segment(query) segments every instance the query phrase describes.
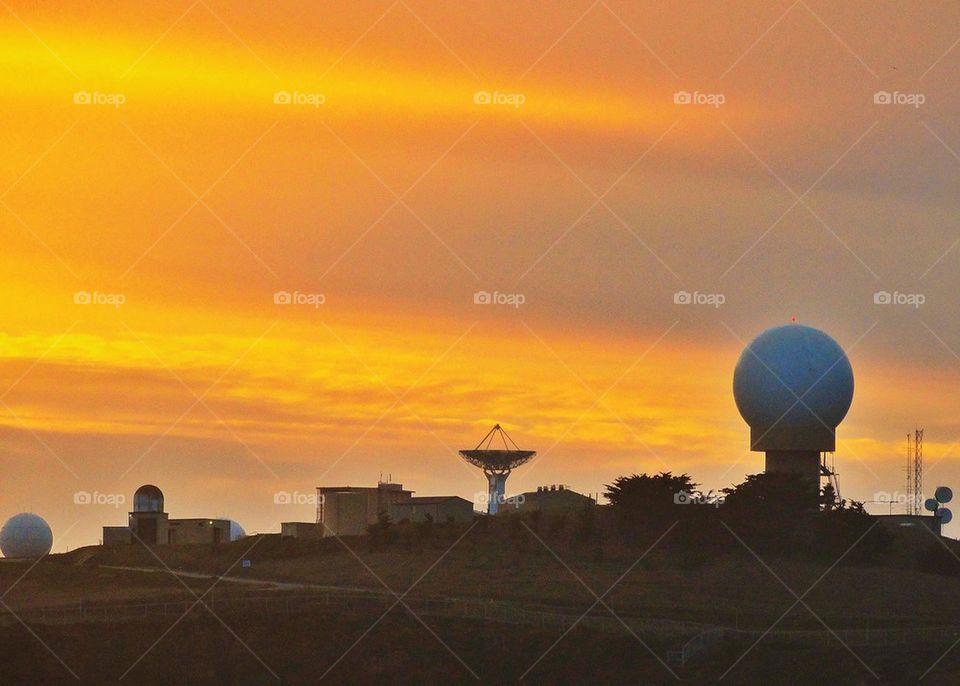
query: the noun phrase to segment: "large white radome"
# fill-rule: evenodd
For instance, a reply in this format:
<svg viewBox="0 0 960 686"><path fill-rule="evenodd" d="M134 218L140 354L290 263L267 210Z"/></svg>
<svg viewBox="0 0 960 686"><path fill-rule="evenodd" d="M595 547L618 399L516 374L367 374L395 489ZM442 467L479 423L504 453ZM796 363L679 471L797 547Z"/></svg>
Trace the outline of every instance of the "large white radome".
<svg viewBox="0 0 960 686"><path fill-rule="evenodd" d="M48 554L52 548L53 540L52 531L44 519L33 513L20 513L10 518L0 530L0 550L6 558L35 558Z"/></svg>
<svg viewBox="0 0 960 686"><path fill-rule="evenodd" d="M785 427L820 427L824 425L834 428L843 420L852 402L854 383L852 367L844 351L830 336L815 328L794 324L769 329L753 340L742 353L735 369L733 387L736 404L745 421L752 427L765 427L775 424Z"/></svg>

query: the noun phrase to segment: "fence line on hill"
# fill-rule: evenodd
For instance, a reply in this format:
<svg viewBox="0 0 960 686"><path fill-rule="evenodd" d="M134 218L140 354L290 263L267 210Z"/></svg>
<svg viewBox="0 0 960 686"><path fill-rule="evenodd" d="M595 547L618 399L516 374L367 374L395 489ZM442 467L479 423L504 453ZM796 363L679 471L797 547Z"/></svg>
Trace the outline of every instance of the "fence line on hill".
<svg viewBox="0 0 960 686"><path fill-rule="evenodd" d="M585 615L567 607L482 599L405 596L402 601L415 615L458 618L565 630L573 624L604 633L626 634L633 633L687 639L680 650L671 652L671 660L682 664L726 639L754 641L762 637L766 642L824 646L841 641L850 645L882 646L959 639L960 626L842 629L777 629L766 633L759 630L720 626L681 620L627 616L616 617L606 610L595 610ZM352 611L385 611L396 604L399 611L406 611L389 592L324 589L307 594L275 591L261 594L213 593L202 599L218 615L260 616ZM88 622L133 622L165 617L179 618L193 608L192 616L201 617L206 611L194 598L148 602L83 602L8 610L0 607L0 626L19 622L47 624L72 624Z"/></svg>
<svg viewBox="0 0 960 686"><path fill-rule="evenodd" d="M417 615L450 617L565 629L574 623L606 633L651 632L659 634L684 636L700 631L710 625L671 619L628 617L621 621L609 613L594 612L584 615L567 607L516 603L484 599L415 597L405 596L402 603ZM339 591L326 589L308 594L271 593L258 595L218 594L205 597L203 601L217 614L295 614L338 610L385 611L396 604L403 611L395 596L386 592ZM46 624L70 624L82 622L111 622L140 621L153 618L184 615L192 606L200 617L205 611L194 598L180 600L167 600L151 602L85 602L17 609L13 613L0 607L0 624L17 623L17 616L24 621Z"/></svg>

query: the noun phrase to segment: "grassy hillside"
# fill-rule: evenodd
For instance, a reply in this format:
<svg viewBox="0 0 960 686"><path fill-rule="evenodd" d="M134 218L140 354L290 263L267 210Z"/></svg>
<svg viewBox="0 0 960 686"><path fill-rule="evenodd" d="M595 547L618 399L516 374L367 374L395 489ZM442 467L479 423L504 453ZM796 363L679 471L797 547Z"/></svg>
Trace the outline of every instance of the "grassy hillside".
<svg viewBox="0 0 960 686"><path fill-rule="evenodd" d="M617 582L605 600L620 613L762 628L778 617L794 599L779 579L800 595L826 573L804 600L832 627L894 626L944 623L944 608L953 607L960 594L960 561L926 532L906 530L885 548L866 556L849 555L836 564L836 559L756 557L730 534L718 553L701 556L686 546L678 527L641 560L652 540L632 540L608 536L599 548L591 541L576 543L561 526L549 521L499 522L482 526L436 526L427 534L399 525L393 539L372 546L368 536L307 542L267 535L218 546L160 546L150 551L139 545L79 550L45 559L14 589L13 602L27 598L64 599L180 594L182 585L168 574L150 575L106 569L102 565L169 568L244 578L375 589L404 592L417 582L412 593L418 596L488 598L583 608ZM788 614L784 624L806 625L816 621L805 611ZM15 568L0 564L0 580L16 578ZM248 569L237 564L242 557L252 561ZM204 581L189 581L199 589ZM217 591L227 592L222 582Z"/></svg>
<svg viewBox="0 0 960 686"><path fill-rule="evenodd" d="M34 567L8 561L0 564L0 592L12 588L3 600L14 610L78 602L188 600L211 587L212 578L175 579L166 569L257 580L385 591L384 586L414 598L465 598L566 609L575 616L591 607L599 593L610 608L623 618L680 620L764 631L780 618L777 628L726 676L723 683L868 683L874 677L820 622L834 631L957 624L960 572L954 541L939 541L926 531L908 530L885 535L842 557L804 550L754 556L752 541L712 531L704 543L703 532L677 526L648 553L661 532L628 535L604 524L586 537L576 518L513 518L465 526L394 526L374 536L306 542L263 535L219 546L95 547L47 557ZM339 664L337 658L379 618L378 607L329 608L292 615L223 614L230 631L199 606L178 626L173 616L110 624L35 625L31 627L73 669L95 681L113 681L168 628L175 627L136 669L137 682L274 683L272 675L244 648L238 637L288 683L312 683L335 663L327 678L333 682L470 683L475 679L427 628L401 607L396 608ZM528 683L623 682L662 683L676 680L641 644L641 639L664 660L687 639L658 632L602 633L587 623L577 626L524 678ZM515 625L441 616L421 617L485 682L514 683L565 632L562 626ZM952 643L947 635L903 645L857 645L856 654L887 683L914 683ZM0 659L11 665L12 683L55 683L68 674L22 625L0 626ZM732 634L684 667L673 665L678 674L693 682L714 683L754 642L746 635ZM310 589L256 587L223 581L215 585L217 598L256 593L307 593ZM960 678L960 652L942 660L931 674L949 683ZM792 642L783 631L797 629L821 632L820 644ZM801 604L785 614L798 596L819 580ZM112 569L117 566L154 568L154 573ZM613 616L601 606L592 615Z"/></svg>

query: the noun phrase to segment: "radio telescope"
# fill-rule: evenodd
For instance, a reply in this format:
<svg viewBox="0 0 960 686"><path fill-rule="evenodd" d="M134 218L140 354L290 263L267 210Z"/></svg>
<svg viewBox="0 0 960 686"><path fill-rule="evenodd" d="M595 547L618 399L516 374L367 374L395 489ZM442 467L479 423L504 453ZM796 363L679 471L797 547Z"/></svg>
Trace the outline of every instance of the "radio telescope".
<svg viewBox="0 0 960 686"><path fill-rule="evenodd" d="M488 494L487 513L492 515L497 513L499 504L504 500L506 479L514 468L528 461L536 455L536 451L521 450L497 423L480 442L475 449L458 451L460 455L471 464L482 469L488 480ZM505 448L501 449L491 447L498 436Z"/></svg>

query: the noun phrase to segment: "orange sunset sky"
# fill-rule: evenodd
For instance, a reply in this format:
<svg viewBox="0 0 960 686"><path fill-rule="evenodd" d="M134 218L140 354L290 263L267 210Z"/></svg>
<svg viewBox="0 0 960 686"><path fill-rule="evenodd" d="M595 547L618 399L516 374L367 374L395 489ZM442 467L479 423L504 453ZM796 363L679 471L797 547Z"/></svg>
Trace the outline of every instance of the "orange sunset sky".
<svg viewBox="0 0 960 686"><path fill-rule="evenodd" d="M101 525L124 523L132 490L148 481L162 487L172 516L231 516L251 531L278 531L280 521L313 519L312 506L275 506L277 491L308 493L318 484L374 484L382 472L422 494L454 493L475 501L486 480L457 457L499 420L519 444L541 455L510 478L508 493L556 482L593 494L618 475L665 469L690 472L705 488L723 488L763 468L731 396L732 371L743 345L767 327L796 320L826 330L848 351L857 381L853 407L838 431L836 461L843 496L863 500L903 490L906 431L925 427L926 484L960 486L960 320L960 200L960 5L944 2L496 2L74 2L0 1L0 519L31 509L51 522L57 551L98 542ZM121 507L74 504L77 491L127 495ZM477 291L523 296L520 306L474 304ZM679 291L723 296L721 306L675 304ZM921 296L922 304L874 304L878 291ZM323 304L275 304L277 291L313 296ZM722 99L685 105L679 91Z"/></svg>

